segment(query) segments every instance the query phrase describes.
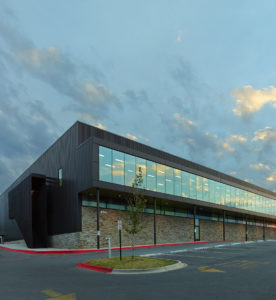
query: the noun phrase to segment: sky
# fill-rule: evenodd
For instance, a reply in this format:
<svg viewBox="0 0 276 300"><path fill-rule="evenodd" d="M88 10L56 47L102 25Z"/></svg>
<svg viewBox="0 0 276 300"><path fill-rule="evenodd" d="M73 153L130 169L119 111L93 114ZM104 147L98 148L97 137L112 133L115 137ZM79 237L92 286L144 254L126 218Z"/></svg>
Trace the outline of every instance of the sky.
<svg viewBox="0 0 276 300"><path fill-rule="evenodd" d="M213 0L182 1L148 0L133 1L125 0L85 0L79 1L57 0L1 0L0 5L0 194L61 135L78 120L129 138L195 162L276 192L276 1L238 0L229 1Z"/></svg>

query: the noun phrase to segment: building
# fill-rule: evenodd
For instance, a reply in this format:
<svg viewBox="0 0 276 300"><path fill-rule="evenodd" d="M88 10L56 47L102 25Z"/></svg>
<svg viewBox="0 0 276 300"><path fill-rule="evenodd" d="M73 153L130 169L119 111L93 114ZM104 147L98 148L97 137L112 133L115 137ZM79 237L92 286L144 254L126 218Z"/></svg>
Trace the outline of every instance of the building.
<svg viewBox="0 0 276 300"><path fill-rule="evenodd" d="M144 229L137 237L136 245L212 240L256 240L276 238L276 193L189 161L117 135L77 121L71 128L67 131L18 178L0 197L0 233L5 234L5 241L24 240L29 247L83 248L106 247L106 237L111 237L112 246L118 246L117 222L126 208L127 200L136 171L141 167L143 174L143 182L147 204L143 218ZM123 231L122 241L124 246L130 244L127 234Z"/></svg>

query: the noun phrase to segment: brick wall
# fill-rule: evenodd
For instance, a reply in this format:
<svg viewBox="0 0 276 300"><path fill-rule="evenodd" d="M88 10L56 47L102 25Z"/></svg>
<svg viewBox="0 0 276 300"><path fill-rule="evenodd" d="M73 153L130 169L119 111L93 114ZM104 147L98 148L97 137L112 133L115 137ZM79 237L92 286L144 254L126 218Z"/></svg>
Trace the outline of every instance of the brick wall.
<svg viewBox="0 0 276 300"><path fill-rule="evenodd" d="M82 207L82 232L71 233L52 236L49 237L49 246L56 248L66 248L70 249L79 248L97 248L96 215L96 208L92 207ZM156 215L157 244L168 243L172 243L189 242L194 240L194 220L191 218L184 218L172 216ZM119 247L119 238L117 226L117 220L122 218L122 211L109 209L100 209L100 244L101 248L106 248L107 244L106 237L111 237L111 247ZM223 223L214 221L204 220L200 220L200 241L215 240L223 240ZM138 245L154 244L154 218L153 214L144 214L143 219L143 223L144 229L137 235L135 244ZM226 240L241 241L245 240L245 224L225 223L225 236ZM260 240L263 238L262 233L262 227L248 225L248 240ZM128 246L132 243L130 237L123 229L122 234L122 246ZM266 239L276 239L276 229L266 228Z"/></svg>
<svg viewBox="0 0 276 300"><path fill-rule="evenodd" d="M263 227L259 226L256 226L248 225L248 240L251 241L258 240L262 240L263 238Z"/></svg>
<svg viewBox="0 0 276 300"><path fill-rule="evenodd" d="M223 223L221 222L212 221L208 220L200 220L200 240L202 241L219 240L223 240Z"/></svg>
<svg viewBox="0 0 276 300"><path fill-rule="evenodd" d="M157 244L167 243L189 242L194 240L194 223L193 219L189 218L185 218L170 216L156 215L156 222L157 240Z"/></svg>
<svg viewBox="0 0 276 300"><path fill-rule="evenodd" d="M245 227L247 227L243 224L227 223L225 223L225 238L226 240L237 241L245 241L245 233L246 235Z"/></svg>
<svg viewBox="0 0 276 300"><path fill-rule="evenodd" d="M268 240L270 239L275 240L276 238L276 229L274 228L265 228L265 239Z"/></svg>

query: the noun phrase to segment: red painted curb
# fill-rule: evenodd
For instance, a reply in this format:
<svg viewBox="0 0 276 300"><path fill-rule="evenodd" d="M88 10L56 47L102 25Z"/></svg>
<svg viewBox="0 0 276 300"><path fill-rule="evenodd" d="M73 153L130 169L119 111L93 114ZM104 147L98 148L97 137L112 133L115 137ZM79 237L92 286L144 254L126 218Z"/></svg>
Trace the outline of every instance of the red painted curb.
<svg viewBox="0 0 276 300"><path fill-rule="evenodd" d="M11 248L0 246L0 249L2 249L10 251L23 253L30 254L41 254L45 255L50 254L74 254L79 253L100 252L104 252L109 250L107 248L99 249L94 249L84 250L86 249L78 250L53 250L45 251L37 250L39 251L31 250L11 249ZM187 245L192 244L213 243L221 243L234 242L238 242L236 241L198 241L200 242L195 242L175 243L161 244L153 245L149 245L135 246L135 249L147 248L162 247L168 246ZM127 250L132 249L131 245L126 247L122 247L122 250ZM121 249L118 247L114 248L110 249L114 251Z"/></svg>
<svg viewBox="0 0 276 300"><path fill-rule="evenodd" d="M105 267L94 265L86 264L86 262L83 262L77 265L76 266L76 267L88 269L101 272L106 273L111 273L113 269L114 268Z"/></svg>

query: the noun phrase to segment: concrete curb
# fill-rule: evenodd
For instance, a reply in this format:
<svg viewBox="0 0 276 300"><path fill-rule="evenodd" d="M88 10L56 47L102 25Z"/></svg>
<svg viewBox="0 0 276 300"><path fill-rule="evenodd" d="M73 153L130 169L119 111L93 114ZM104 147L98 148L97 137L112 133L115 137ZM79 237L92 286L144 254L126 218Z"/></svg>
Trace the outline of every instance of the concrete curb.
<svg viewBox="0 0 276 300"><path fill-rule="evenodd" d="M114 269L112 270L112 274L119 275L145 274L159 273L164 272L176 270L181 269L187 267L187 264L180 262L182 261L177 261L177 263L175 264L157 268L143 269Z"/></svg>
<svg viewBox="0 0 276 300"><path fill-rule="evenodd" d="M119 275L124 275L141 274L145 274L158 273L176 270L181 269L187 267L187 264L183 263L180 261L175 261L178 263L158 268L140 269L113 269L108 267L104 267L95 265L86 264L86 262L83 262L75 266L79 268L83 268L95 271L112 274Z"/></svg>
<svg viewBox="0 0 276 300"><path fill-rule="evenodd" d="M97 249L63 249L47 250L50 248L46 248L42 250L40 250L18 249L6 246L0 246L0 249L17 252L29 254L40 254L44 255L49 254L72 254L79 253L100 252L104 252L109 250L107 248ZM221 241L217 240L219 241L203 241L195 242L173 243L164 244L150 245L143 245L135 246L135 249L148 248L164 247L168 246L189 245L193 244L214 243L226 243L235 242L233 241ZM122 247L122 250L128 250L133 248L130 246L124 246L126 247ZM113 251L117 251L121 248L116 247L111 249Z"/></svg>
<svg viewBox="0 0 276 300"><path fill-rule="evenodd" d="M89 269L90 270L97 271L105 273L110 273L114 270L112 268L99 266L95 265L86 264L86 262L83 262L77 265L76 266L76 267L81 268Z"/></svg>

